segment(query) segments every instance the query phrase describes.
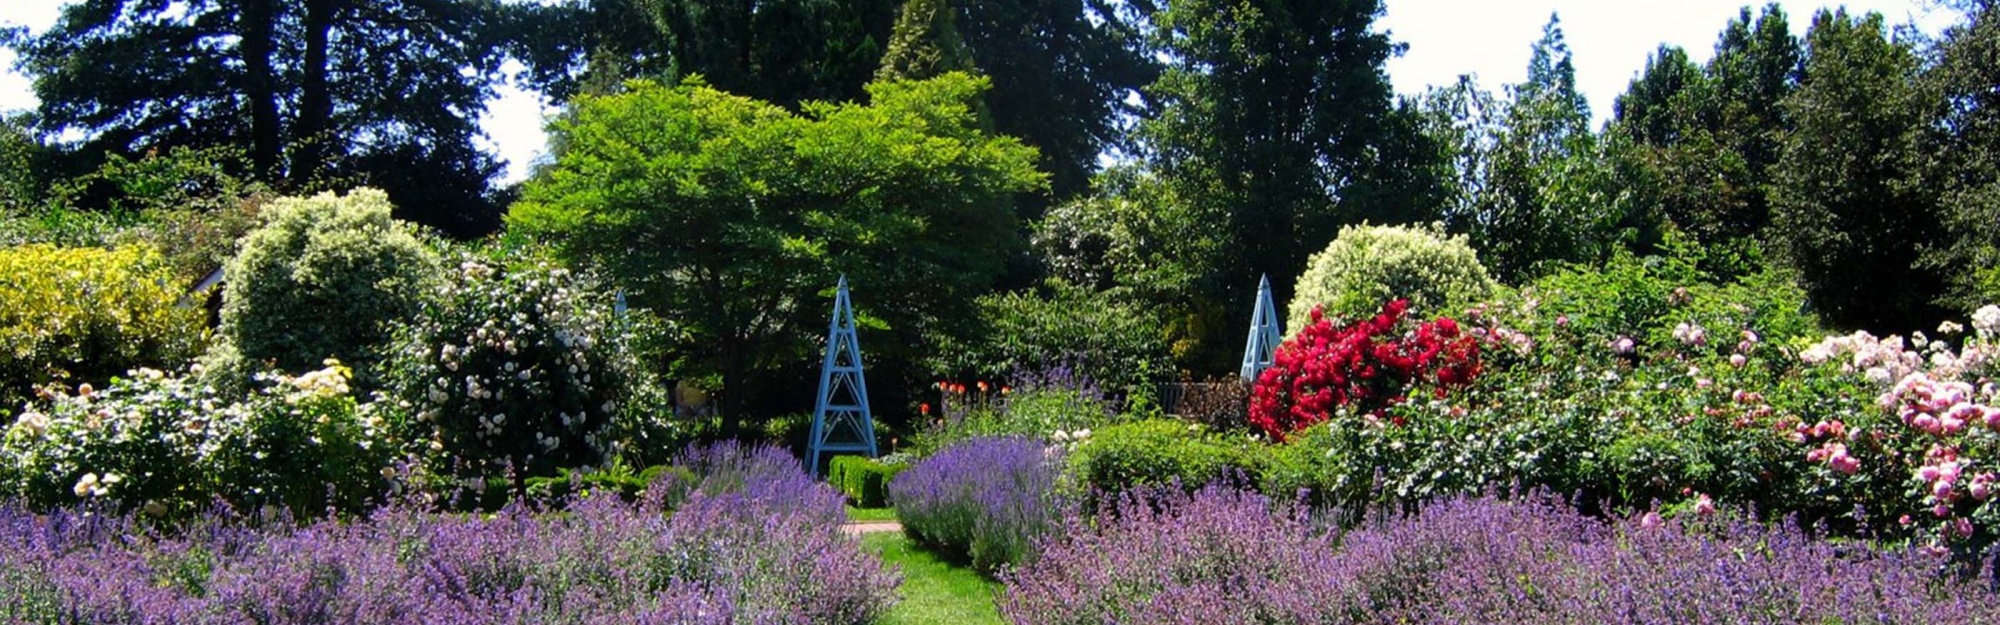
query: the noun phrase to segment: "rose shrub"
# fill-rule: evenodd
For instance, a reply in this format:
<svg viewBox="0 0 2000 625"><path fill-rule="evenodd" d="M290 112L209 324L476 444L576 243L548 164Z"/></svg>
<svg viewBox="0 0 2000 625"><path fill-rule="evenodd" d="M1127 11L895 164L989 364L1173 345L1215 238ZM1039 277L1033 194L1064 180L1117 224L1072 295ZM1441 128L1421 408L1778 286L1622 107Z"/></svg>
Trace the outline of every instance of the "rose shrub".
<svg viewBox="0 0 2000 625"><path fill-rule="evenodd" d="M1405 401L1413 388L1426 387L1440 393L1470 383L1480 371L1480 345L1450 317L1423 323L1406 332L1404 318L1410 304L1403 299L1386 303L1377 315L1338 328L1318 309L1313 310L1309 325L1278 347L1271 366L1262 373L1254 389L1249 415L1251 425L1273 440L1281 441L1291 432L1328 419L1338 409L1370 419L1382 417L1378 413Z"/></svg>
<svg viewBox="0 0 2000 625"><path fill-rule="evenodd" d="M1465 236L1446 236L1439 225L1412 227L1359 225L1343 227L1333 242L1310 259L1306 271L1299 277L1292 300L1287 305L1287 333L1296 335L1310 322L1309 316L1316 308L1339 324L1366 318L1383 302L1403 298L1421 316L1442 314L1483 301L1496 286Z"/></svg>
<svg viewBox="0 0 2000 625"><path fill-rule="evenodd" d="M257 389L245 398L225 397L189 378L141 369L98 390L86 385L75 394L62 394L21 414L0 440L0 499L16 498L41 510L101 499L154 514L183 515L205 509L218 500L246 509L270 505L314 514L331 508L355 512L382 501L398 451L374 404L357 402L346 367L333 363L295 378L278 373L260 376Z"/></svg>

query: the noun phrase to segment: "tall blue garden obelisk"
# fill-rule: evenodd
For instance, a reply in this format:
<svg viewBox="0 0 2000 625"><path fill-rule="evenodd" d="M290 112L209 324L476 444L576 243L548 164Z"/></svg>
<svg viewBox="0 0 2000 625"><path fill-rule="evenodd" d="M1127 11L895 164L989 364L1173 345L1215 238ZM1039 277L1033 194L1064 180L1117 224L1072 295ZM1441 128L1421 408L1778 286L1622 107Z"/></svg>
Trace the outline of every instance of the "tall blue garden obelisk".
<svg viewBox="0 0 2000 625"><path fill-rule="evenodd" d="M1263 370L1271 366L1275 351L1281 339L1281 334L1273 305L1268 275L1261 278L1240 372L1241 378L1254 383Z"/></svg>
<svg viewBox="0 0 2000 625"><path fill-rule="evenodd" d="M862 363L862 353L859 347L847 283L844 274L839 281L827 342L813 422L809 439L810 451L808 471L818 477L823 455L845 452L865 452L870 458L878 456Z"/></svg>

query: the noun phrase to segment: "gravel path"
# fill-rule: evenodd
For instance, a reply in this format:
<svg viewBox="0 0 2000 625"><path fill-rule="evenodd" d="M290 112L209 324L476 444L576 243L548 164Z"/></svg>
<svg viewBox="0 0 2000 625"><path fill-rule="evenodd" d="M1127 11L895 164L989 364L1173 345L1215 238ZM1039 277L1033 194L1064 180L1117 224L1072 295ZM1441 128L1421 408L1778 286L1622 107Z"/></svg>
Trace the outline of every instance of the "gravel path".
<svg viewBox="0 0 2000 625"><path fill-rule="evenodd" d="M899 532L903 529L900 523L895 521L867 521L846 523L842 525L842 530L852 535L858 535L883 532Z"/></svg>

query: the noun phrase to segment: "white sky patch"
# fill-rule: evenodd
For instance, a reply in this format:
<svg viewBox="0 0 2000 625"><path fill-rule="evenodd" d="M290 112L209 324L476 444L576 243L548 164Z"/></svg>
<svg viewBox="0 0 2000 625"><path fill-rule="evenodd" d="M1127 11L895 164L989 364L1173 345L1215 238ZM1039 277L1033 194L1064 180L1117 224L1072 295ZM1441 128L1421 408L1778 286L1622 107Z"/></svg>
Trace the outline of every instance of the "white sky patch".
<svg viewBox="0 0 2000 625"><path fill-rule="evenodd" d="M1575 61L1579 85L1599 122L1611 117L1614 102L1661 43L1681 46L1696 62L1706 62L1723 27L1746 4L1759 11L1764 0L1387 0L1387 15L1376 26L1410 47L1404 56L1391 60L1386 67L1398 93L1417 94L1429 87L1453 84L1460 74L1475 74L1483 87L1494 90L1524 80L1531 48L1552 12L1558 13ZM523 180L533 160L545 155L544 118L553 110L543 105L538 94L501 85L479 121L488 138L480 142L509 163L502 182ZM1936 0L1855 0L1844 3L1852 12L1878 11L1892 24L1915 23L1926 32L1937 32L1956 16L1935 6ZM23 24L38 33L53 24L64 0L0 0L0 23ZM0 49L0 111L28 109L36 106L29 81L13 71L13 53ZM1839 2L1789 0L1778 3L1786 10L1795 34L1802 35L1818 9L1844 4Z"/></svg>

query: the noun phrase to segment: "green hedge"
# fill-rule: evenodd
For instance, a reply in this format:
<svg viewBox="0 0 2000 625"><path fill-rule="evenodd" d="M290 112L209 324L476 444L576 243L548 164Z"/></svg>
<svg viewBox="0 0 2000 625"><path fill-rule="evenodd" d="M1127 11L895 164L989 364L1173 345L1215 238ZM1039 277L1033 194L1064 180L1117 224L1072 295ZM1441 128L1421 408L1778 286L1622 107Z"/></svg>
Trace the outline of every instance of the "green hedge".
<svg viewBox="0 0 2000 625"><path fill-rule="evenodd" d="M1071 472L1081 487L1091 491L1115 493L1139 486L1178 483L1185 487L1195 488L1219 479L1244 479L1246 484L1255 484L1260 478L1269 453L1262 445L1245 439L1239 442L1207 431L1202 426L1178 420L1154 419L1102 428L1076 447L1069 457Z"/></svg>
<svg viewBox="0 0 2000 625"><path fill-rule="evenodd" d="M882 508L888 506L887 484L907 466L884 464L861 456L837 456L831 460L827 480L846 495L858 508Z"/></svg>

